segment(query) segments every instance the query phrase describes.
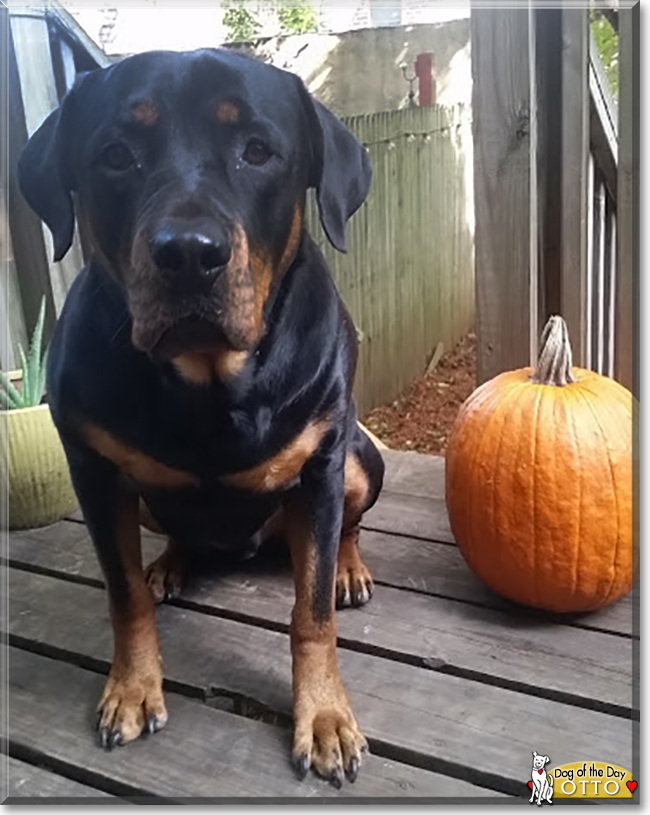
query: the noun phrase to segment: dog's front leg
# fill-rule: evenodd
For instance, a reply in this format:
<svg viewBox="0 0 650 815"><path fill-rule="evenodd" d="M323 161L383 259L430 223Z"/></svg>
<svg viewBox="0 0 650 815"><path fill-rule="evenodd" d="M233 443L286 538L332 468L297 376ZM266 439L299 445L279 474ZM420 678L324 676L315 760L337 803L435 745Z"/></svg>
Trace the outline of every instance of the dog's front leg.
<svg viewBox="0 0 650 815"><path fill-rule="evenodd" d="M162 692L162 672L154 614L154 602L143 575L140 537L138 496L127 489L117 468L92 450L75 444L64 443L74 486L103 571L108 592L110 614L114 637L113 663L98 707L97 724L99 745L109 749L133 740L145 730L151 733L161 729L168 719Z"/></svg>
<svg viewBox="0 0 650 815"><path fill-rule="evenodd" d="M344 450L324 460L320 457L314 459L304 468L301 486L287 504L287 529L291 550L296 595L291 624L294 738L293 761L301 777L305 776L310 766L336 786L341 787L344 772L352 782L356 778L363 750L367 749L367 742L359 730L339 673L336 651L335 594L335 577L344 501Z"/></svg>

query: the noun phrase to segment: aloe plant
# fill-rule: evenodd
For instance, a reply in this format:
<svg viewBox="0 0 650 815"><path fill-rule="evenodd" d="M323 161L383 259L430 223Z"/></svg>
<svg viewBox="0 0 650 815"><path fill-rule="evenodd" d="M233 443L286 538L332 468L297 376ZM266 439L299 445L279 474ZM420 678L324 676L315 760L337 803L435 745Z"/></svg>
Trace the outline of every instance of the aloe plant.
<svg viewBox="0 0 650 815"><path fill-rule="evenodd" d="M45 314L45 297L43 297L38 317L27 353L27 355L19 344L19 351L22 367L22 383L20 392L13 384L4 372L0 371L0 409L11 410L36 406L40 404L44 395L47 355L47 349L43 350L43 330Z"/></svg>

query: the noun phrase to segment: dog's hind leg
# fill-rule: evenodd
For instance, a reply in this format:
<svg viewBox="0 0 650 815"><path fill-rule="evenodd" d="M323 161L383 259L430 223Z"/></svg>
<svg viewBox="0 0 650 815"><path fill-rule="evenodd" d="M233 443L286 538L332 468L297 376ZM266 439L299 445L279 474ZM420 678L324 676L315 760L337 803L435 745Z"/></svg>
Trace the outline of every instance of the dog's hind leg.
<svg viewBox="0 0 650 815"><path fill-rule="evenodd" d="M370 600L373 590L373 580L359 553L359 526L362 516L375 502L379 494L383 482L384 466L383 459L373 443L356 425L355 421L345 461L345 497L342 533L338 556L336 583L336 605L339 609L349 606L360 607Z"/></svg>
<svg viewBox="0 0 650 815"><path fill-rule="evenodd" d="M163 553L146 567L144 571L145 580L152 594L154 601L158 604L167 599L174 598L180 595L186 570L186 561L178 545L172 538L168 538L167 545ZM157 534L164 534L163 530L153 517L145 502L141 498L139 509L139 516L140 524L147 529Z"/></svg>
<svg viewBox="0 0 650 815"><path fill-rule="evenodd" d="M373 582L371 574L361 559L358 548L359 528L357 526L350 531L343 533L340 544L337 567L336 588L336 607L339 609L351 606L360 607L369 601L373 592Z"/></svg>
<svg viewBox="0 0 650 815"><path fill-rule="evenodd" d="M180 551L179 547L173 539L169 537L165 551L145 568L145 580L152 594L154 601L158 604L167 599L171 599L179 596L181 592L185 575L186 562Z"/></svg>

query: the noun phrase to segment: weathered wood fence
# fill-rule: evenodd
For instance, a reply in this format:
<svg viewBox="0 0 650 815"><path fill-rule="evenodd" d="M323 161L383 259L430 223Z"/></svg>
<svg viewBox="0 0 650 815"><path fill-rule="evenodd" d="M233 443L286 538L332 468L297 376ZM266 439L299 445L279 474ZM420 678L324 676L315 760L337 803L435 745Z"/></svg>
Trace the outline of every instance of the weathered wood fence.
<svg viewBox="0 0 650 815"><path fill-rule="evenodd" d="M585 366L613 378L615 371L616 295L617 249L617 216L618 106L611 93L609 83L598 58L597 48L592 36L590 40L589 81L590 111L590 140L587 173L587 240L586 311L585 330L587 341L584 350Z"/></svg>
<svg viewBox="0 0 650 815"><path fill-rule="evenodd" d="M69 14L56 4L44 3L0 8L0 227L0 252L3 280L0 286L0 322L8 328L0 333L0 366L6 370L17 366L17 342L24 344L35 323L42 297L47 300L46 332L50 332L72 279L82 264L84 255L78 230L69 254L59 263L52 263L52 243L50 233L26 203L19 191L16 176L18 155L25 142L62 98L78 72L91 70L109 61L98 46L92 42Z"/></svg>
<svg viewBox="0 0 650 815"><path fill-rule="evenodd" d="M312 199L308 212L309 224L327 258L340 291L355 321L361 342L355 390L361 412L395 397L415 375L422 373L439 343L448 350L474 325L473 214L471 164L471 125L469 111L462 107L448 109L439 106L350 117L343 120L369 150L373 166L373 186L368 200L348 225L348 254L339 254L327 243Z"/></svg>
<svg viewBox="0 0 650 815"><path fill-rule="evenodd" d="M589 34L589 9L566 5L488 9L477 3L472 10L472 52L476 222L477 337L479 381L483 381L502 371L532 363L541 329L549 314L560 313L568 323L575 363L611 375L638 394L638 368L634 350L638 343L638 179L638 48L638 5L622 0L618 8L620 68L618 107L611 98L595 44Z"/></svg>
<svg viewBox="0 0 650 815"><path fill-rule="evenodd" d="M361 412L394 397L414 376L422 372L440 342L446 351L472 326L474 309L473 268L473 216L471 166L471 128L469 110L433 107L353 117L345 121L368 148L375 168L371 197L349 224L348 255L337 253L327 242L310 199L307 223L327 256L340 291L356 323L361 343L355 391ZM10 45L2 60L9 90L8 160L1 189L8 204L10 230L0 236L7 255L8 302L0 303L9 323L9 335L0 344L0 363L5 369L15 366L15 343L24 340L33 325L43 293L47 297L51 328L69 286L85 257L83 229L76 237L71 253L60 263L52 263L50 234L26 205L16 186L15 165L22 144L63 96L77 71L91 69L108 61L65 12L52 3L44 8L1 12L2 42Z"/></svg>

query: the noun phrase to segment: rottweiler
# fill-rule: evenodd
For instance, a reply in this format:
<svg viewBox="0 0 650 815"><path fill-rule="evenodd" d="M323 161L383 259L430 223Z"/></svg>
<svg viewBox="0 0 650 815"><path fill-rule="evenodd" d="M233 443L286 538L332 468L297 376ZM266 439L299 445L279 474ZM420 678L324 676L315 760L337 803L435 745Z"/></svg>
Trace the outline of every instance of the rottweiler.
<svg viewBox="0 0 650 815"><path fill-rule="evenodd" d="M372 173L367 151L329 109L312 97L299 77L235 51L207 48L192 53L146 52L78 77L71 90L25 145L19 160L19 182L25 198L52 232L55 261L64 257L73 240L76 213L93 252L71 286L53 335L48 362L47 398L67 456L74 487L105 576L114 636L114 659L98 711L98 741L108 749L161 729L167 721L154 610L154 601L179 590L181 576L193 552L231 550L249 556L268 534L281 530L290 546L296 599L291 620L294 736L292 758L300 778L312 767L336 786L356 777L366 744L351 709L337 666L335 607L364 605L372 595L372 579L358 552L359 520L378 498L384 475L383 457L359 426L352 391L357 355L356 331L319 249L304 227L306 195L314 187L323 229L336 250L346 251L346 223L368 196ZM168 548L158 561L142 570L140 524L168 535Z"/></svg>

